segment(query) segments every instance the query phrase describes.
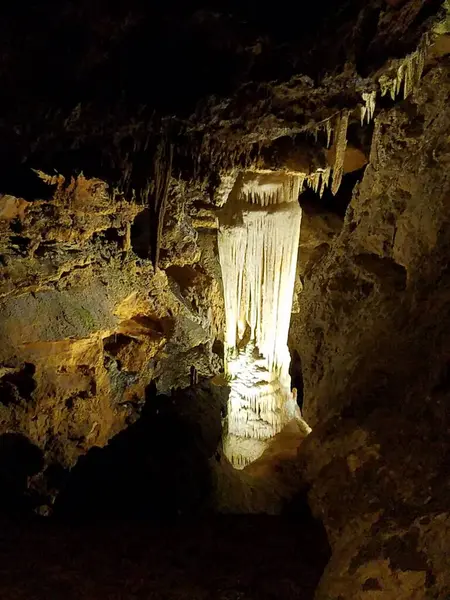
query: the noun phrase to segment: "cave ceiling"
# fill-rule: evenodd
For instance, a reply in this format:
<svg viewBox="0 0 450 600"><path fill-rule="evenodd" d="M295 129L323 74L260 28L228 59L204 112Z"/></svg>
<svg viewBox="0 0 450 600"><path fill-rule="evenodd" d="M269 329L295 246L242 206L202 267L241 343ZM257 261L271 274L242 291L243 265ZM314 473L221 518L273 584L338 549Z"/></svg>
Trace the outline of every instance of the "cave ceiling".
<svg viewBox="0 0 450 600"><path fill-rule="evenodd" d="M233 166L259 146L282 136L291 136L308 130L344 109L352 109L361 102L361 92L373 90L380 72L389 67L389 62L412 53L430 27L443 2L434 0L384 1L347 0L343 2L299 3L279 2L275 8L247 0L243 2L147 2L135 0L113 6L106 1L33 3L25 12L21 3L5 6L0 24L1 54L0 143L2 192L13 193L25 170L32 168L50 173L77 174L99 177L126 194L134 193L144 201L148 198L149 182L158 179L154 162L173 162L173 172L189 179L198 174L200 162L203 172Z"/></svg>

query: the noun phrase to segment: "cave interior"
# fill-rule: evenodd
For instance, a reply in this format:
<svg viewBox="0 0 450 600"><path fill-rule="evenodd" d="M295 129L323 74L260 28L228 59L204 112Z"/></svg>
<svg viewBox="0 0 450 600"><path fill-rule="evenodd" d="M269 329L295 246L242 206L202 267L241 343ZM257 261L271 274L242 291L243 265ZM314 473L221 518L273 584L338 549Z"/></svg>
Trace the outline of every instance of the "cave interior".
<svg viewBox="0 0 450 600"><path fill-rule="evenodd" d="M448 600L450 595L450 0L333 0L269 6L249 0L126 1L113 4L104 0L48 1L4 5L0 10L0 589L1 600L137 598L207 600Z"/></svg>

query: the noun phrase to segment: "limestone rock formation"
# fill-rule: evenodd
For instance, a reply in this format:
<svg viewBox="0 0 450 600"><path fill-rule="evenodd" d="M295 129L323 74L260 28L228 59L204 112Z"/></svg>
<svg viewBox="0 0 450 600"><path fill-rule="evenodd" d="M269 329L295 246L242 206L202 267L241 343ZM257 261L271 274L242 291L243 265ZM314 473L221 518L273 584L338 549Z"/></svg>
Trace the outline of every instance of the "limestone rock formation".
<svg viewBox="0 0 450 600"><path fill-rule="evenodd" d="M300 302L301 351L304 385L304 413L314 431L300 449L307 479L311 484L310 501L314 511L323 519L334 552L318 590L317 598L372 598L377 593L386 598L445 598L450 592L448 572L442 565L442 556L450 551L448 530L450 501L448 473L450 442L447 375L449 325L447 321L450 178L448 173L450 118L447 106L450 93L449 65L445 62L429 70L420 87L405 102L380 112L376 121L370 164L349 205L342 231L306 281Z"/></svg>
<svg viewBox="0 0 450 600"><path fill-rule="evenodd" d="M0 512L77 517L147 515L203 514L211 509L295 512L307 493L313 514L323 522L333 552L315 594L316 600L442 600L450 597L448 560L450 533L449 313L450 191L450 8L448 0L353 0L279 4L268 9L249 1L164 3L134 0L114 6L105 1L53 2L7 5L0 25ZM217 238L220 214L232 208L242 188L250 199L253 176L297 180L302 219L292 314L289 296L284 322L291 316L289 343L293 392L311 428L282 430L263 456L238 479L225 458L220 438L227 416L225 297ZM250 276L252 302L260 290ZM315 592L295 587L294 597ZM214 488L224 495L214 505Z"/></svg>
<svg viewBox="0 0 450 600"><path fill-rule="evenodd" d="M93 445L101 445L136 417L144 400L144 390L153 378L160 379L162 390L189 384L191 367L195 367L203 375L213 376L221 366L212 353L212 344L220 327L222 298L219 281L208 271L214 268L211 243L205 240L204 264L198 263L198 275L189 287L179 286L169 272L155 271L150 261L139 258L142 246L137 225L143 209L138 204L112 196L103 182L80 177L67 182L59 177L49 199L28 201L8 195L1 196L0 226L2 230L1 312L0 329L2 338L0 384L1 431L19 431L45 452L47 462L70 466ZM167 353L180 357L177 371L166 373ZM201 244L196 245L196 256L202 256Z"/></svg>

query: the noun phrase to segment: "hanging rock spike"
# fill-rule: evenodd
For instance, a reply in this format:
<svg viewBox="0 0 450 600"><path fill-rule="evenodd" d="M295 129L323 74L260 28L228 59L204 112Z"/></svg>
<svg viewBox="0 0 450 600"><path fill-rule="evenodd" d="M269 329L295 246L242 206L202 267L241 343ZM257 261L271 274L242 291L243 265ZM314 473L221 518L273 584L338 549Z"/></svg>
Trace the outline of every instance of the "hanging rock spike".
<svg viewBox="0 0 450 600"><path fill-rule="evenodd" d="M321 199L325 190L325 189L329 184L330 179L331 175L331 167L327 167L321 174L321 185L319 193L320 197Z"/></svg>
<svg viewBox="0 0 450 600"><path fill-rule="evenodd" d="M327 145L327 148L330 148L331 142L332 133L331 118L326 121Z"/></svg>
<svg viewBox="0 0 450 600"><path fill-rule="evenodd" d="M339 189L342 180L344 163L346 147L347 147L347 132L349 116L347 111L343 111L339 120L337 137L336 148L336 154L331 189L334 196Z"/></svg>
<svg viewBox="0 0 450 600"><path fill-rule="evenodd" d="M371 92L363 92L362 97L365 103L361 111L361 127L364 123L365 116L368 124L370 123L374 116L375 111L376 107L376 97L377 91L373 91Z"/></svg>
<svg viewBox="0 0 450 600"><path fill-rule="evenodd" d="M431 41L429 35L425 34L422 38L416 50L404 58L400 63L393 78L386 74L379 77L379 82L382 97L389 93L394 101L401 90L403 83L403 97L406 99L419 83L423 73L426 57Z"/></svg>

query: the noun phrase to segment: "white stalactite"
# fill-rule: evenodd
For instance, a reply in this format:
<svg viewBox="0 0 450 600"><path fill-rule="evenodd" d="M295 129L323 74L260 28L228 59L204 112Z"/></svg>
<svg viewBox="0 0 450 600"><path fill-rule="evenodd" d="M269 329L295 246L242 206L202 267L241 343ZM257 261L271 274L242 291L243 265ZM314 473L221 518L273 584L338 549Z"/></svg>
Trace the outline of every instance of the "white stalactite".
<svg viewBox="0 0 450 600"><path fill-rule="evenodd" d="M361 114L361 126L363 126L365 117L368 125L374 117L376 106L376 98L377 92L373 91L371 92L363 92L362 97L365 103L362 107Z"/></svg>
<svg viewBox="0 0 450 600"><path fill-rule="evenodd" d="M345 154L347 146L347 132L349 117L348 112L343 111L339 121L336 145L336 152L332 183L332 187L331 187L333 195L335 195L339 189L343 175Z"/></svg>
<svg viewBox="0 0 450 600"><path fill-rule="evenodd" d="M325 190L329 183L331 175L331 167L326 167L328 168L318 170L305 177L306 184L316 193L319 193L320 197L322 197Z"/></svg>
<svg viewBox="0 0 450 600"><path fill-rule="evenodd" d="M299 194L301 194L302 193L304 189L305 181L307 177L306 173L299 173L298 176L299 184L298 182L299 188Z"/></svg>
<svg viewBox="0 0 450 600"><path fill-rule="evenodd" d="M321 180L321 171L317 170L310 175L307 180L308 185L312 188L315 193L318 193Z"/></svg>
<svg viewBox="0 0 450 600"><path fill-rule="evenodd" d="M321 176L321 184L319 192L320 197L322 198L324 192L327 186L329 186L330 179L331 175L331 167L328 167L322 171Z"/></svg>
<svg viewBox="0 0 450 600"><path fill-rule="evenodd" d="M332 132L331 118L330 120L329 118L326 122L327 143L327 148L329 148L331 144Z"/></svg>
<svg viewBox="0 0 450 600"><path fill-rule="evenodd" d="M393 101L400 92L403 84L403 97L407 98L410 94L419 83L423 73L426 57L430 43L430 39L428 35L424 35L418 47L415 51L404 58L400 63L394 76L390 76L384 73L379 79L379 81L382 97L389 93Z"/></svg>
<svg viewBox="0 0 450 600"><path fill-rule="evenodd" d="M286 423L294 417L296 404L291 392L289 370L290 358L287 342L293 298L300 230L301 210L297 200L302 181L300 177L267 175L248 179L243 185L241 191L239 224L221 223L218 236L220 260L224 285L226 320L226 366L231 388L228 412L228 442L225 446L228 457L235 466L242 467L255 458L253 450L248 457L243 455L242 439L259 441L269 439L278 433ZM239 452L230 442L231 438L239 440Z"/></svg>

